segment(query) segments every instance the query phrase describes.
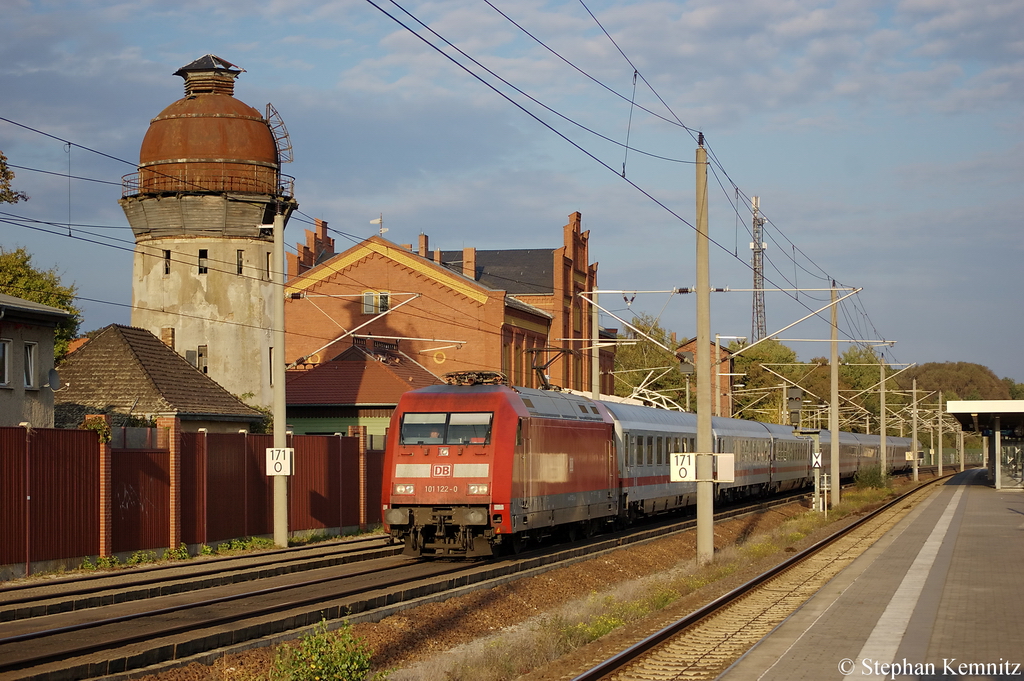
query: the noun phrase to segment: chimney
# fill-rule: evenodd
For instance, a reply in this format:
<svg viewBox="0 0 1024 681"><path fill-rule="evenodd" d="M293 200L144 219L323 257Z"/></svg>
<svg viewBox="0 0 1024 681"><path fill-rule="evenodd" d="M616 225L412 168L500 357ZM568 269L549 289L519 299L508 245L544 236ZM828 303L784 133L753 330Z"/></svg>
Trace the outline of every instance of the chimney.
<svg viewBox="0 0 1024 681"><path fill-rule="evenodd" d="M171 349L174 350L175 346L175 331L174 327L163 327L161 330L161 341Z"/></svg>
<svg viewBox="0 0 1024 681"><path fill-rule="evenodd" d="M434 252L434 256L433 258L435 263L440 264L438 265L442 264L442 254L440 249L435 249Z"/></svg>
<svg viewBox="0 0 1024 681"><path fill-rule="evenodd" d="M429 249L429 240L427 235L421 233L419 236L418 250L418 254L422 257L428 257Z"/></svg>
<svg viewBox="0 0 1024 681"><path fill-rule="evenodd" d="M463 267L462 271L463 275L476 281L476 250L472 247L468 247L463 249Z"/></svg>

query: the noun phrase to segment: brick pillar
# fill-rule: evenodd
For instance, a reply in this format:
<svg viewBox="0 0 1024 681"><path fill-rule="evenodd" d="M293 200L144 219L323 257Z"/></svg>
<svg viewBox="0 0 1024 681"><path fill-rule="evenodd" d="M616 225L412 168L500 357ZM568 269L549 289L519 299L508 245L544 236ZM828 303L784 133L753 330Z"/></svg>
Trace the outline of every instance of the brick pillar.
<svg viewBox="0 0 1024 681"><path fill-rule="evenodd" d="M181 515L181 501L182 497L181 482L181 428L180 421L175 417L158 417L156 423L158 428L166 428L168 432L167 445L169 453L169 481L170 485L169 500L170 507L169 512L170 523L168 536L169 548L174 549L180 545L182 536Z"/></svg>
<svg viewBox="0 0 1024 681"><path fill-rule="evenodd" d="M476 280L476 249L472 247L467 247L463 249L463 264L462 271L463 275L471 279Z"/></svg>
<svg viewBox="0 0 1024 681"><path fill-rule="evenodd" d="M111 420L109 415L88 415L83 419L87 422L96 420L104 422L107 427L106 431L100 431L99 446L99 556L108 557L112 555L112 461L110 441L110 432Z"/></svg>
<svg viewBox="0 0 1024 681"><path fill-rule="evenodd" d="M367 515L367 501L366 484L367 480L366 461L367 437L367 430L366 426L351 426L347 427L349 436L358 438L359 464L359 527L360 531L366 531L368 528Z"/></svg>

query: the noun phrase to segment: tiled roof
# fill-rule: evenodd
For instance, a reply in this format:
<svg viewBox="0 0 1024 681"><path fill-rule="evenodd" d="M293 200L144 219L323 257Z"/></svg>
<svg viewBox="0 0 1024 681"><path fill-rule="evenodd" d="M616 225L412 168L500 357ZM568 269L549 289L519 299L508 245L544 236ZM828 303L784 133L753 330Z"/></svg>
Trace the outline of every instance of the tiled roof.
<svg viewBox="0 0 1024 681"><path fill-rule="evenodd" d="M550 319L554 319L554 316L546 311L522 301L510 295L506 295L505 302L508 307L528 312L532 314Z"/></svg>
<svg viewBox="0 0 1024 681"><path fill-rule="evenodd" d="M289 373L287 385L287 402L289 406L333 405L395 405L402 394L408 390L438 384L442 381L404 353L390 350L372 350L352 346L332 360L307 371Z"/></svg>
<svg viewBox="0 0 1024 681"><path fill-rule="evenodd" d="M511 294L534 295L551 294L554 288L553 262L554 264L553 249L529 249L479 250L475 251L476 265L476 281L492 289L506 291ZM462 273L463 251L441 251L442 262L451 270Z"/></svg>
<svg viewBox="0 0 1024 681"><path fill-rule="evenodd" d="M59 367L60 378L67 387L55 393L55 410L62 407L70 413L84 408L92 413L116 413L151 416L176 415L182 418L200 418L218 420L256 421L263 415L243 403L168 347L149 331L120 325L110 325L75 352L71 353Z"/></svg>

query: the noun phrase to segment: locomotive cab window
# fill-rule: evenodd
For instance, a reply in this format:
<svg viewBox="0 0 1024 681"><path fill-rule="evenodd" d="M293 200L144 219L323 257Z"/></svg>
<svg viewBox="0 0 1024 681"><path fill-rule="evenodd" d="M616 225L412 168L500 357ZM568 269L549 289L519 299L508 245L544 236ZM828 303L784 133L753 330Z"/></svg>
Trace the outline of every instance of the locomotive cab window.
<svg viewBox="0 0 1024 681"><path fill-rule="evenodd" d="M401 444L443 444L447 423L447 413L407 413L403 416L401 428Z"/></svg>
<svg viewBox="0 0 1024 681"><path fill-rule="evenodd" d="M452 413L450 417L446 440L446 444L488 444L490 437L490 429L492 417L492 413Z"/></svg>
<svg viewBox="0 0 1024 681"><path fill-rule="evenodd" d="M401 428L401 443L406 445L423 444L488 444L490 439L490 431L493 414L486 412L471 412L467 413L407 413L403 416Z"/></svg>

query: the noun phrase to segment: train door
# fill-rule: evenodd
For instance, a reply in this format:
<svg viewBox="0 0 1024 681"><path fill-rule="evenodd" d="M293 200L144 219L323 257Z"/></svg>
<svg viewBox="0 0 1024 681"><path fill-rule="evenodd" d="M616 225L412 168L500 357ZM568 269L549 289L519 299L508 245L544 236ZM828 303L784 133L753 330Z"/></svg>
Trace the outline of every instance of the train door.
<svg viewBox="0 0 1024 681"><path fill-rule="evenodd" d="M513 512L517 514L523 513L528 505L528 501L535 493L535 484L533 479L532 462L532 419L526 419L520 418L518 422L514 464L513 485L512 496Z"/></svg>

